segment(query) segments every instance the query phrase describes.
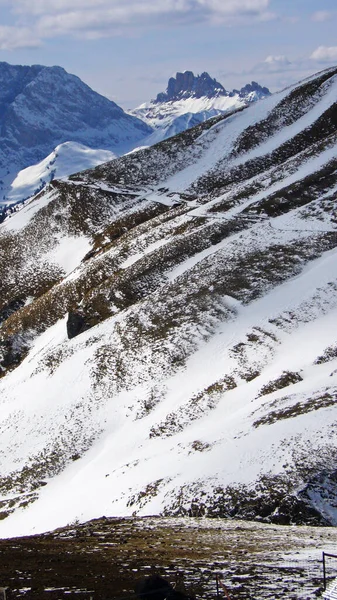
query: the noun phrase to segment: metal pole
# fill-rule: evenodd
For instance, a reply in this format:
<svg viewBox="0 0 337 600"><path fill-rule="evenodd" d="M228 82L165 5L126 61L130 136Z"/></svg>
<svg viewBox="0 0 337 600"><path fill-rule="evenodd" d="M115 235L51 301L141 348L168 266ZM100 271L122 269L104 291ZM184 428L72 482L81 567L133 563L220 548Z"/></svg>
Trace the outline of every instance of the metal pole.
<svg viewBox="0 0 337 600"><path fill-rule="evenodd" d="M219 587L218 574L216 574L216 584L217 598L219 598Z"/></svg>

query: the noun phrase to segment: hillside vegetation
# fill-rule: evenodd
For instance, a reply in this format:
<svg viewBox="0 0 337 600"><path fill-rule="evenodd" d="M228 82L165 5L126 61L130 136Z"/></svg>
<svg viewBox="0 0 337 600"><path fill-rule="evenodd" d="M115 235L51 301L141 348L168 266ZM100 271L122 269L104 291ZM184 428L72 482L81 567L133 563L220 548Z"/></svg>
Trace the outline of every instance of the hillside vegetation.
<svg viewBox="0 0 337 600"><path fill-rule="evenodd" d="M77 519L135 514L196 515L249 518L281 523L337 524L336 455L337 354L336 323L337 313L337 67L243 109L208 121L173 138L50 185L0 227L0 395L1 409L0 476L1 534L44 531Z"/></svg>

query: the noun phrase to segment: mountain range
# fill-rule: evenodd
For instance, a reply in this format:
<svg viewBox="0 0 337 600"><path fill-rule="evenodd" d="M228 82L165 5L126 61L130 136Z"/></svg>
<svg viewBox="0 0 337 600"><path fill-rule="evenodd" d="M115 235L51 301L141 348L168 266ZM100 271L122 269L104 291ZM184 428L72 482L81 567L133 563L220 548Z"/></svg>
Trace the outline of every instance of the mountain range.
<svg viewBox="0 0 337 600"><path fill-rule="evenodd" d="M0 350L1 356L0 535L25 535L100 516L160 514L249 518L275 523L337 524L336 452L337 360L336 320L337 316L337 68L331 68L276 94L214 118L158 144L60 180L55 179L17 213L0 225Z"/></svg>
<svg viewBox="0 0 337 600"><path fill-rule="evenodd" d="M135 110L133 114L127 114L113 102L93 91L77 77L69 74L61 67L25 66L15 66L0 62L0 204L5 207L25 200L38 191L58 173L64 175L93 166L108 159L106 151L111 152L110 157L119 156L140 146L148 146L184 130L235 105L244 105L246 101L256 99L269 91L255 84L248 86L230 97L223 87L206 73L194 78L193 73L177 74L177 82L182 78L182 91L172 97L172 79L168 85L170 101L158 100L163 94L158 95L155 106L155 118L149 118L149 111ZM62 161L60 149L65 143L67 161ZM3 209L2 218L17 208ZM53 168L45 167L52 160ZM59 160L63 164L59 170L57 166ZM84 159L82 165L79 159L82 155ZM88 162L90 156L93 162Z"/></svg>

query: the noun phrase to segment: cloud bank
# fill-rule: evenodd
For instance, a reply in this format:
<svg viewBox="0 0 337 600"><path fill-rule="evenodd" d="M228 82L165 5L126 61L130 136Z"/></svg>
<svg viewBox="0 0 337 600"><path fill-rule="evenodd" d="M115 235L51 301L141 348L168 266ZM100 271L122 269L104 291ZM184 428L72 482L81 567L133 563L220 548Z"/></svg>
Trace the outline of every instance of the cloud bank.
<svg viewBox="0 0 337 600"><path fill-rule="evenodd" d="M8 7L12 17L11 30L3 28L2 41L4 47L12 48L11 38L13 33L17 41L15 47L18 47L22 38L22 47L26 47L27 41L24 34L28 27L31 31L31 38L35 40L35 45L44 39L62 35L84 38L96 38L114 36L153 27L165 27L196 23L231 24L248 20L267 20L274 16L268 11L270 0L105 0L72 0L71 4L68 0L0 0L0 5Z"/></svg>
<svg viewBox="0 0 337 600"><path fill-rule="evenodd" d="M324 63L328 63L332 61L336 61L337 63L337 46L328 47L324 46L319 46L312 54L310 58L319 62Z"/></svg>

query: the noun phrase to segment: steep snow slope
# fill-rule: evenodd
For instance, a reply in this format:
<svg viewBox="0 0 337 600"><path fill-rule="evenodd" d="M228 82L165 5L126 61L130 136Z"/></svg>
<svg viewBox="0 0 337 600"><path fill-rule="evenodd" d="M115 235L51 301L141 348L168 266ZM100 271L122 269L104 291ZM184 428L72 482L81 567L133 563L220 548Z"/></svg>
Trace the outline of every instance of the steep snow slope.
<svg viewBox="0 0 337 600"><path fill-rule="evenodd" d="M248 108L203 123L169 140L61 181L51 181L47 190L28 203L25 209L1 225L0 245L2 377L0 381L1 422L1 505L2 509L1 536L41 531L78 519L83 520L104 514L203 514L257 518L275 522L337 523L336 454L337 352L336 326L337 292L337 69L330 69Z"/></svg>

